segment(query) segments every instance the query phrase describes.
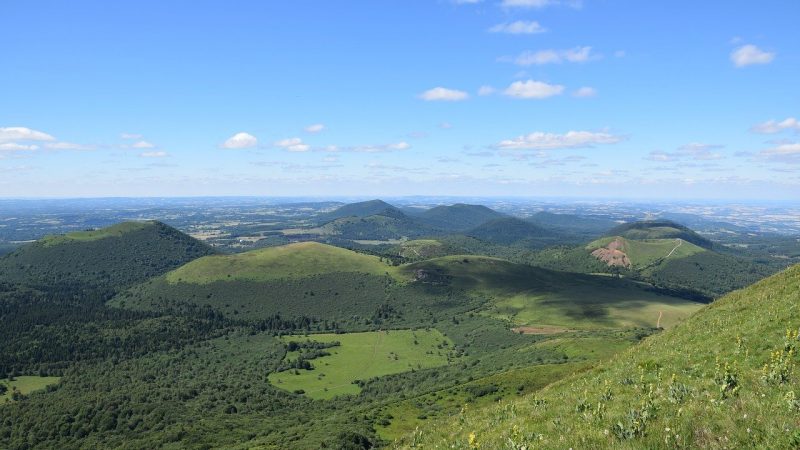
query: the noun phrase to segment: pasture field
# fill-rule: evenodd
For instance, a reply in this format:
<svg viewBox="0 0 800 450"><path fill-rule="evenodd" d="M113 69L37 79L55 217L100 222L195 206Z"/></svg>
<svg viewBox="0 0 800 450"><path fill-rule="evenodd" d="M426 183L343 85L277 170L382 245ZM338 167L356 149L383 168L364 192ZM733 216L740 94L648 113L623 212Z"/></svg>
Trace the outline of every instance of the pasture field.
<svg viewBox="0 0 800 450"><path fill-rule="evenodd" d="M440 366L448 363L448 354L452 348L452 342L436 329L428 330L392 330L372 332L337 334L317 334L306 336L285 336L281 338L285 343L310 341L323 342L340 342L340 346L324 349L331 354L311 360L314 370L289 370L269 374L269 381L275 386L290 391L302 390L308 396L315 399L327 399L338 395L357 394L361 389L354 381L409 371ZM289 352L284 361L292 360L298 353Z"/></svg>
<svg viewBox="0 0 800 450"><path fill-rule="evenodd" d="M18 390L21 394L26 395L32 392L44 389L48 386L58 383L61 377L20 376L17 376L12 382L7 379L0 379L0 383L8 388L5 394L0 395L0 404L12 401L13 390Z"/></svg>
<svg viewBox="0 0 800 450"><path fill-rule="evenodd" d="M397 269L382 261L379 257L354 252L344 249L314 242L304 242L275 247L266 248L232 255L215 255L198 259L167 274L166 278L169 283L184 283L207 284L217 281L266 281L299 278L320 274L352 272L376 275L397 275Z"/></svg>
<svg viewBox="0 0 800 450"><path fill-rule="evenodd" d="M703 306L699 303L658 293L647 289L647 285L628 280L599 276L570 274L533 268L494 258L467 256L453 256L430 260L406 266L410 269L426 271L444 280L456 288L482 293L491 299L482 313L492 317L508 320L515 326L552 326L576 329L594 329L636 327L654 327L658 324L659 313L663 313L660 325L666 328L674 325Z"/></svg>
<svg viewBox="0 0 800 450"><path fill-rule="evenodd" d="M615 237L607 237L592 242L585 247L590 251L599 248L604 247L616 239L622 240L624 244L623 250L628 256L634 268L638 269L642 269L658 262L664 259L669 255L669 260L684 258L699 253L707 251L703 248L684 240L672 239L653 239L637 240Z"/></svg>

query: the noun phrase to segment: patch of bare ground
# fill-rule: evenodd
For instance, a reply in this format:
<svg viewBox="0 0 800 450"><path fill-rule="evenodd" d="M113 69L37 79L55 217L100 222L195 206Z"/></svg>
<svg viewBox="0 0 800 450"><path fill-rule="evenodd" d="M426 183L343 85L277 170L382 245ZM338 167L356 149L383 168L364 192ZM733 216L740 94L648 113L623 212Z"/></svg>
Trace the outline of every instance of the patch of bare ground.
<svg viewBox="0 0 800 450"><path fill-rule="evenodd" d="M594 250L591 254L601 261L606 262L608 266L620 266L628 268L632 265L628 256L624 251L624 242L619 238L617 238L610 242L607 246Z"/></svg>

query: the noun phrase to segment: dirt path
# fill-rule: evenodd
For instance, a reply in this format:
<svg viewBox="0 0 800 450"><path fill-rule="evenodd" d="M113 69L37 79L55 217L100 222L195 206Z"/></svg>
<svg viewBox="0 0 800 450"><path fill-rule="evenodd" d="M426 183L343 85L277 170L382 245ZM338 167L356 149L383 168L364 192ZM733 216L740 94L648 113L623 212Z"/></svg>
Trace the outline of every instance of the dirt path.
<svg viewBox="0 0 800 450"><path fill-rule="evenodd" d="M676 250L682 245L683 241L682 239L678 238L677 240L678 242L676 246L666 255L665 259L670 257L674 252Z"/></svg>

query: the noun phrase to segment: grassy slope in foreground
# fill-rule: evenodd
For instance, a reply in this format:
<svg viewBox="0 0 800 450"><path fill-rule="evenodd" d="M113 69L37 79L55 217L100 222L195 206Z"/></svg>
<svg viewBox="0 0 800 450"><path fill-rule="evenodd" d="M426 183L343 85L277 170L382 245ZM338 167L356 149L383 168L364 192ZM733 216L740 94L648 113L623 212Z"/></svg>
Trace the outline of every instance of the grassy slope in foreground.
<svg viewBox="0 0 800 450"><path fill-rule="evenodd" d="M14 390L18 391L23 395L27 395L33 392L44 389L48 386L58 383L61 377L20 376L17 376L12 382L7 379L0 379L0 384L6 386L7 390L4 394L0 395L0 404L12 401Z"/></svg>
<svg viewBox="0 0 800 450"><path fill-rule="evenodd" d="M509 320L516 326L554 326L578 329L589 329L629 327L655 327L662 311L661 327L671 327L701 307L698 303L649 291L646 286L632 281L600 276L585 275L551 271L514 263L494 258L471 256L447 256L405 266L402 270L419 275L419 270L429 273L433 280L440 280L454 287L484 294L493 299L485 313L491 316Z"/></svg>
<svg viewBox="0 0 800 450"><path fill-rule="evenodd" d="M169 283L186 283L205 284L217 281L232 281L236 280L261 281L303 277L327 273L352 272L376 275L397 274L395 268L383 262L376 256L366 255L340 248L313 242L304 242L284 246L261 249L232 255L214 255L198 259L167 274L166 278Z"/></svg>
<svg viewBox="0 0 800 450"><path fill-rule="evenodd" d="M299 374L294 374L294 370L270 373L269 378L270 382L277 387L291 391L302 389L310 398L325 399L340 395L360 393L361 388L352 381L443 365L447 363L447 354L452 347L452 342L446 337L436 330L392 330L372 332L337 334L316 334L308 336L285 336L281 339L287 343L291 341L302 342L309 340L319 342L329 342L338 341L342 345L325 349L330 355L310 360L315 370L298 370ZM287 354L286 360L296 359L297 354Z"/></svg>
<svg viewBox="0 0 800 450"><path fill-rule="evenodd" d="M800 373L796 373L800 295L800 265L722 298L672 329L654 337L585 373L554 384L533 396L460 415L448 423L418 431L398 443L398 447L451 448L502 448L511 442L518 447L548 448L796 448L800 443Z"/></svg>

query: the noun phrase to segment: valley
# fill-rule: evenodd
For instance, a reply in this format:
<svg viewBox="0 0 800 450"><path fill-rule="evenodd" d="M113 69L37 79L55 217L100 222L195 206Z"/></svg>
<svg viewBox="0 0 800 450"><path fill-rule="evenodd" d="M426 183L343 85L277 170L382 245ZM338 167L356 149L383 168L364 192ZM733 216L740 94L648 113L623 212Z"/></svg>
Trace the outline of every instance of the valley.
<svg viewBox="0 0 800 450"><path fill-rule="evenodd" d="M283 240L248 250L210 246L158 221L127 221L107 227L44 237L0 257L0 317L5 345L0 351L0 372L14 377L16 389L5 392L3 411L15 421L0 421L0 445L11 448L97 446L267 448L340 448L352 440L383 447L434 441L451 420L477 420L492 411L545 395L568 379L578 378L694 323L695 318L715 308L715 292L727 292L748 280L738 268L750 266L753 279L773 273L780 267L731 250L679 224L662 220L615 224L594 219L540 215L536 223L482 206L460 204L408 211L377 200L328 209ZM444 441L465 442L463 436L441 435ZM720 274L713 285L708 284L708 272ZM494 435L484 429L479 436L488 442Z"/></svg>

